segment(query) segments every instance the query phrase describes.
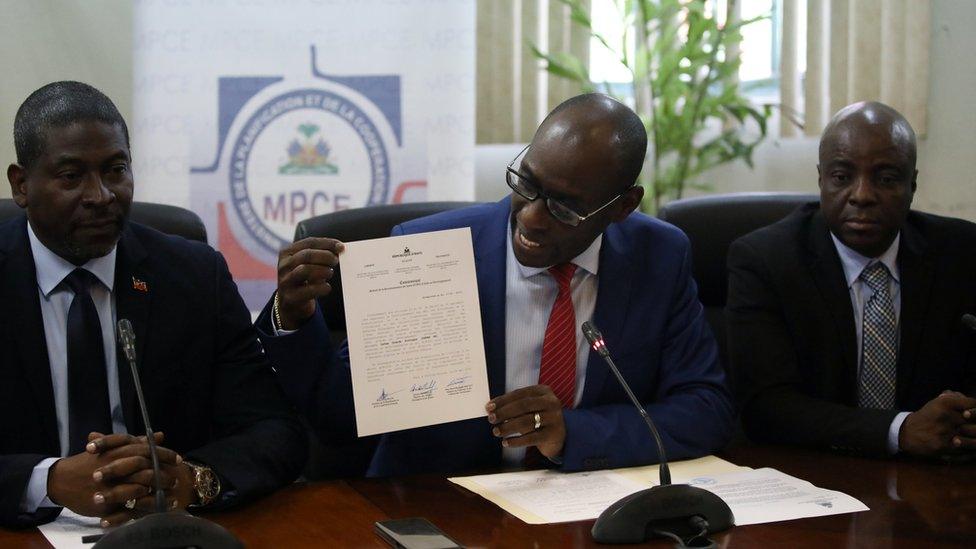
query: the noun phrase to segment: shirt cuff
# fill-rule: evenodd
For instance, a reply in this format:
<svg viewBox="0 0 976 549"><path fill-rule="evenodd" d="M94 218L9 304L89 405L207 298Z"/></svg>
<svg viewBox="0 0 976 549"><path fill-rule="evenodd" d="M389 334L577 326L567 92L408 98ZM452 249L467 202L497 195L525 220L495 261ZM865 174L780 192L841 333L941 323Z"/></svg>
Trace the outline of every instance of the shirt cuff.
<svg viewBox="0 0 976 549"><path fill-rule="evenodd" d="M267 323L257 327L274 337L278 337L288 335L294 333L299 330L287 330L278 328L273 318L273 309L267 316Z"/></svg>
<svg viewBox="0 0 976 549"><path fill-rule="evenodd" d="M905 419L911 412L900 412L892 421L889 428L888 435L887 450L890 456L896 454L900 451L899 442L899 436L901 427Z"/></svg>
<svg viewBox="0 0 976 549"><path fill-rule="evenodd" d="M25 513L32 514L36 512L38 508L45 507L59 507L50 500L47 493L47 485L49 468L61 458L55 457L50 457L43 460L34 467L21 503L21 511Z"/></svg>

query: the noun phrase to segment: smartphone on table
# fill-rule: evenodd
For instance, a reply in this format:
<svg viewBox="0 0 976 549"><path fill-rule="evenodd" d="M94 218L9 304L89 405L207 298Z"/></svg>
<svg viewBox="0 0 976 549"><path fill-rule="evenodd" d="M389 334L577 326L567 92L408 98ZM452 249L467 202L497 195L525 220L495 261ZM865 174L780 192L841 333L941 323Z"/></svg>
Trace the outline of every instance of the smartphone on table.
<svg viewBox="0 0 976 549"><path fill-rule="evenodd" d="M375 522L375 530L377 534L395 548L412 549L463 549L463 547L427 520L423 518L406 518Z"/></svg>

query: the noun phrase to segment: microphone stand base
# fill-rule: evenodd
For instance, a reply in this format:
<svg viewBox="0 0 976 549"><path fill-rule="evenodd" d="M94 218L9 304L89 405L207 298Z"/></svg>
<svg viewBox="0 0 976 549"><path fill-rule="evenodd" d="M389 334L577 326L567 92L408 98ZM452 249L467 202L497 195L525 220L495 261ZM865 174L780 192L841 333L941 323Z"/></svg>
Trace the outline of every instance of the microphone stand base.
<svg viewBox="0 0 976 549"><path fill-rule="evenodd" d="M161 513L151 514L110 531L106 534L94 545L94 549L109 549L122 548L145 549L191 547L198 547L202 549L243 549L244 545L230 532L217 524L181 511L172 511Z"/></svg>
<svg viewBox="0 0 976 549"><path fill-rule="evenodd" d="M649 488L629 495L615 502L600 515L591 531L594 541L601 543L619 544L626 543L640 543L655 537L661 537L654 530L670 532L684 539L702 533L689 521L691 517L698 516L707 521L708 533L721 531L734 526L734 518L730 509L724 501L712 492L685 484L673 484Z"/></svg>

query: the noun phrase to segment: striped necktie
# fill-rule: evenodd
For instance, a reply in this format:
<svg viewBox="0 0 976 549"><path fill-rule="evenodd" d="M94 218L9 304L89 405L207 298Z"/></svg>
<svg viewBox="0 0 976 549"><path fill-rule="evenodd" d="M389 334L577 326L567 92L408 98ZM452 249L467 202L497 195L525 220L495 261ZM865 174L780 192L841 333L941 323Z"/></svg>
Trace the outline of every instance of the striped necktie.
<svg viewBox="0 0 976 549"><path fill-rule="evenodd" d="M575 313L573 307L570 284L577 266L569 262L550 267L549 271L558 283L558 293L550 315L544 338L540 368L539 383L550 387L555 395L560 399L564 408L572 408L575 400L577 354Z"/></svg>

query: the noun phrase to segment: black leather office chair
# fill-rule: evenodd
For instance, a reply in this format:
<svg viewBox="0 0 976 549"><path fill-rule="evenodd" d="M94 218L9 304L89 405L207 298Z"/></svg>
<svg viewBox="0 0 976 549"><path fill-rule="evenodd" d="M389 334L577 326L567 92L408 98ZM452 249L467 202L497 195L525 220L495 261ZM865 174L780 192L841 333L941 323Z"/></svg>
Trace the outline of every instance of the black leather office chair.
<svg viewBox="0 0 976 549"><path fill-rule="evenodd" d="M705 315L716 337L722 362L727 368L726 333L724 313L727 297L728 278L726 261L728 249L734 240L757 229L778 221L804 203L820 200L818 195L797 193L741 193L737 194L714 195L677 200L664 205L659 212L657 217L682 229L690 239L693 256L693 275L698 286L699 297L705 309Z"/></svg>
<svg viewBox="0 0 976 549"><path fill-rule="evenodd" d="M130 211L130 220L153 228L167 234L181 236L187 239L207 243L207 235L205 226L199 216L193 212L183 208L169 205L144 202L133 202ZM0 199L0 223L16 216L23 215L24 211L11 199Z"/></svg>
<svg viewBox="0 0 976 549"><path fill-rule="evenodd" d="M393 227L403 222L445 211L478 204L474 202L419 202L410 203L374 206L346 210L325 214L301 221L297 226L295 232L295 241L311 236L336 238L341 241L353 241L379 238L389 236ZM334 342L338 343L344 340L346 332L343 301L341 289L341 268L337 268L331 283L333 291L319 302L323 311Z"/></svg>
<svg viewBox="0 0 976 549"><path fill-rule="evenodd" d="M295 229L295 241L307 237L329 237L348 242L389 236L393 227L403 222L440 212L472 205L476 202L423 202L375 206L346 210L322 215L301 221ZM304 474L310 480L333 478L361 477L365 474L378 442L378 435L349 441L341 440L322 440L313 434L309 462ZM331 332L331 336L336 346L345 338L346 332L340 264L331 281L333 291L319 302Z"/></svg>

